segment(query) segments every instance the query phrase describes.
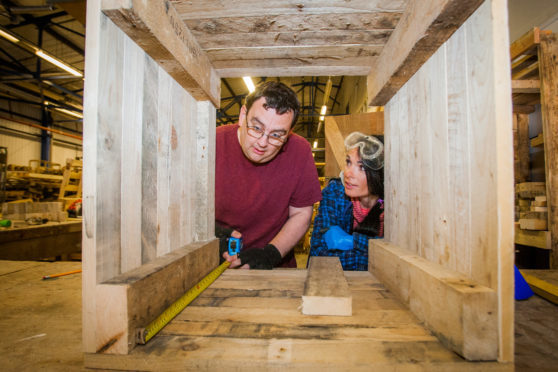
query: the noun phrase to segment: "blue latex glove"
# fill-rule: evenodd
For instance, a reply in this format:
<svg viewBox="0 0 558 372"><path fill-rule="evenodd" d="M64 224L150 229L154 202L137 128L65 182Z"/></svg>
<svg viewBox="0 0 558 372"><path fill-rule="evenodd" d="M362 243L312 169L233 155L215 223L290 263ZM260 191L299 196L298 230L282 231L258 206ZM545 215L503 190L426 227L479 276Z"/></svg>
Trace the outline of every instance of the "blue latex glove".
<svg viewBox="0 0 558 372"><path fill-rule="evenodd" d="M336 225L330 227L326 233L324 234L324 238L327 245L328 249L333 250L342 250L344 251L353 249L353 236L347 233L338 226Z"/></svg>

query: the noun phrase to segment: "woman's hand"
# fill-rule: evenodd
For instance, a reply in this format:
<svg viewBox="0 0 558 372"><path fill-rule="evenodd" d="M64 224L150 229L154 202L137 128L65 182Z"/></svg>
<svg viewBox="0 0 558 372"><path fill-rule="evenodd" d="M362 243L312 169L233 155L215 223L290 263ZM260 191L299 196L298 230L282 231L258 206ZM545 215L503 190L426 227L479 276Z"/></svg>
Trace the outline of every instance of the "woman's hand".
<svg viewBox="0 0 558 372"><path fill-rule="evenodd" d="M330 227L324 235L324 239L327 245L328 249L333 250L342 250L344 251L353 249L353 237L338 226L335 225Z"/></svg>

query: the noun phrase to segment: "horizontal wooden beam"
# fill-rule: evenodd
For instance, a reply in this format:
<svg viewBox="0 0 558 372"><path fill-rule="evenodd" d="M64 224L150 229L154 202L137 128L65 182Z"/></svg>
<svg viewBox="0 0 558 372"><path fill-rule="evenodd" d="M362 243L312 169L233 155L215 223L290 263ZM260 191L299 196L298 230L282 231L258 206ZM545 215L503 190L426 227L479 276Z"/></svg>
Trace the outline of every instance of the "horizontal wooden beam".
<svg viewBox="0 0 558 372"><path fill-rule="evenodd" d="M400 21L385 46L379 58L372 67L371 72L368 76L368 96L370 100L369 106L381 106L386 104L391 98L414 74L423 64L461 25L483 2L483 0L442 0L428 1L410 0Z"/></svg>
<svg viewBox="0 0 558 372"><path fill-rule="evenodd" d="M545 35L549 35L552 31L546 30L541 31L538 27L534 27L512 43L510 46L510 57L512 61L519 56L525 53L536 46L540 43L540 38L541 34Z"/></svg>
<svg viewBox="0 0 558 372"><path fill-rule="evenodd" d="M245 60L213 61L214 67L221 77L226 78L249 76L331 76L337 75L352 76L366 76L370 71L370 64L378 57L347 57L342 59L320 58L263 59Z"/></svg>
<svg viewBox="0 0 558 372"><path fill-rule="evenodd" d="M144 328L176 300L218 265L218 240L214 239L209 241L192 243L178 250L173 251L135 269L100 284L96 286L96 293L97 303L96 353L126 354L134 348L136 343L135 332L137 328Z"/></svg>
<svg viewBox="0 0 558 372"><path fill-rule="evenodd" d="M102 11L148 54L156 61L182 86L197 100L210 100L216 108L220 106L220 78L212 66L210 61L176 11L171 2L160 0L143 1L137 0L102 0Z"/></svg>
<svg viewBox="0 0 558 372"><path fill-rule="evenodd" d="M282 15L300 16L301 15L308 16L317 14L321 15L333 13L338 13L341 17L343 14L360 13L365 15L380 12L401 12L405 4L405 1L365 0L337 1L325 0L315 0L303 2L279 1L269 1L255 2L252 0L205 0L203 1L181 1L175 2L176 9L181 15L184 20L209 18L256 17Z"/></svg>
<svg viewBox="0 0 558 372"><path fill-rule="evenodd" d="M493 289L479 285L461 274L418 256L410 251L378 239L370 239L369 262L370 271L412 311L446 346L468 360L496 360L498 356L498 310L497 293Z"/></svg>
<svg viewBox="0 0 558 372"><path fill-rule="evenodd" d="M512 80L512 93L540 93L540 80Z"/></svg>

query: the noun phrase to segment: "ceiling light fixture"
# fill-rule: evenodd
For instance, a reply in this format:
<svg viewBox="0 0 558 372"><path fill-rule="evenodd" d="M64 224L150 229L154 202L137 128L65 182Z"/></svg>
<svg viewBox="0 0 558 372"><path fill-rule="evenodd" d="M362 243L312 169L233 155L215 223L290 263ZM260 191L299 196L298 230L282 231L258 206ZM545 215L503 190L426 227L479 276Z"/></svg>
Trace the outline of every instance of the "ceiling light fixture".
<svg viewBox="0 0 558 372"><path fill-rule="evenodd" d="M63 108L55 107L54 109L59 112L67 115L81 119L83 119L83 115L80 113L68 110Z"/></svg>
<svg viewBox="0 0 558 372"><path fill-rule="evenodd" d="M318 142L316 139L313 144L313 147L314 149L317 148Z"/></svg>
<svg viewBox="0 0 558 372"><path fill-rule="evenodd" d="M251 93L256 90L255 89L254 83L252 81L251 77L247 76L245 77L243 77L243 79L249 91L249 93Z"/></svg>
<svg viewBox="0 0 558 372"><path fill-rule="evenodd" d="M5 31L0 29L0 36L1 36L13 43L18 43L20 40L11 34Z"/></svg>
<svg viewBox="0 0 558 372"><path fill-rule="evenodd" d="M42 50L39 49L35 51L36 55L41 58L62 69L70 73L75 76L80 77L84 76L81 72L75 69L67 64L48 54Z"/></svg>

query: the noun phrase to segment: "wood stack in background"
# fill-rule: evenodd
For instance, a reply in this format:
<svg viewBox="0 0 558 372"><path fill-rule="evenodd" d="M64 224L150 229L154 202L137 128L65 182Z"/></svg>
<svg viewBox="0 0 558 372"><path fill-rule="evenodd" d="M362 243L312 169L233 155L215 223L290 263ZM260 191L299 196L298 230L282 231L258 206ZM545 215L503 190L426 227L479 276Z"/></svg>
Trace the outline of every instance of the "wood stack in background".
<svg viewBox="0 0 558 372"><path fill-rule="evenodd" d="M53 222L64 222L67 218L67 214L63 209L63 202L24 202L20 203L2 203L2 218L5 219L21 221L27 221L31 223L41 223L46 222L45 220Z"/></svg>
<svg viewBox="0 0 558 372"><path fill-rule="evenodd" d="M546 193L546 186L544 182L524 182L516 185L516 220L519 224L520 229L525 230L531 230L544 231L548 229L548 219Z"/></svg>

